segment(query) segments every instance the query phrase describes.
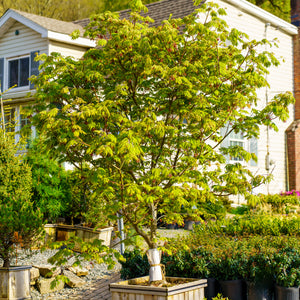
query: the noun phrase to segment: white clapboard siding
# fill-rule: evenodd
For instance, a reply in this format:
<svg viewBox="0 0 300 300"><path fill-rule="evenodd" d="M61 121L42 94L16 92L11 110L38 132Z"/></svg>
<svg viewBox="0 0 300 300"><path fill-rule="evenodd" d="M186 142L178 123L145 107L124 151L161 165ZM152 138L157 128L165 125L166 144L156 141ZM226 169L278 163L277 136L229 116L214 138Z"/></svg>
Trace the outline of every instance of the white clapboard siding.
<svg viewBox="0 0 300 300"><path fill-rule="evenodd" d="M28 54L32 51L38 50L42 53L48 53L48 39L42 38L40 34L18 22L15 22L15 24L9 28L9 29L0 39L0 57L4 57L7 58L19 56ZM20 34L15 35L17 29Z"/></svg>
<svg viewBox="0 0 300 300"><path fill-rule="evenodd" d="M266 38L270 41L277 40L278 47L263 47L259 50L267 50L274 53L281 63L280 66L270 68L270 73L266 76L271 88L266 89L262 89L258 91L258 95L261 100L257 107L261 108L277 94L282 92L289 91L293 92L293 37L282 29L272 25L261 19L242 10L238 7L233 6L225 0L223 1L217 0L216 2L222 7L226 8L227 16L224 17L230 28L236 28L242 32L246 33L250 39L260 40ZM285 131L293 121L294 111L293 105L290 105L290 118L285 122L276 122L279 129L277 133L269 129L269 147L270 159L276 163L270 166L270 170L273 170L274 180L267 186L265 185L261 186L254 191L256 193L269 193L273 194L285 190L286 186L286 164L285 141ZM255 173L260 174L267 174L265 167L265 160L267 152L267 131L265 127L262 127L260 137L258 141L258 166L249 168Z"/></svg>
<svg viewBox="0 0 300 300"><path fill-rule="evenodd" d="M71 56L75 58L81 58L85 52L86 52L87 48L81 47L74 45L63 43L55 41L49 41L49 53L56 52L60 53L64 56Z"/></svg>

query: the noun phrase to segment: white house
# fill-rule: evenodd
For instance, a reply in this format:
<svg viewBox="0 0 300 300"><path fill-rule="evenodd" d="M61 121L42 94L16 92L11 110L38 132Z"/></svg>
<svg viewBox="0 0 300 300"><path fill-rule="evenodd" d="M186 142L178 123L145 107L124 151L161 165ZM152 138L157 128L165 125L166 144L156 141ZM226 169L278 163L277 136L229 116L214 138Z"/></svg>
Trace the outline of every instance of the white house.
<svg viewBox="0 0 300 300"><path fill-rule="evenodd" d="M225 18L230 27L234 27L248 34L251 39L261 40L265 38L271 41L277 38L278 44L278 48L274 47L264 49L275 53L276 57L281 60L280 66L271 68L267 78L271 87L257 91L261 101L259 105L263 106L277 94L282 92L294 90L294 79L293 74L294 70L293 63L293 37L299 33L296 27L265 11L246 1L238 0L227 0L225 1L218 1L219 5L227 8L227 15ZM243 142L245 146L250 150L255 150L258 157L258 161L257 165L249 163L254 173L263 174L272 173L274 178L270 184L258 188L253 192L258 193L277 193L284 191L288 188L287 151L285 132L294 119L294 108L291 104L290 111L290 119L285 123L281 122L276 123L280 131L276 132L267 128L261 128L261 134L256 146L251 144L251 141L245 141L239 137L233 136L238 141Z"/></svg>
<svg viewBox="0 0 300 300"><path fill-rule="evenodd" d="M18 130L29 121L20 114L20 109L22 105L31 101L34 93L34 86L29 82L28 78L32 75L38 75L39 62L34 61L36 54L41 53L49 54L52 52L59 52L65 55L80 58L87 49L96 45L93 42L86 38L81 37L75 40L71 39L70 35L74 30L78 29L83 33L83 28L79 25L69 22L65 22L39 16L15 10L9 9L5 13L0 19L0 73L1 89L6 107L6 118L10 119L14 117L16 121L16 130Z"/></svg>
<svg viewBox="0 0 300 300"><path fill-rule="evenodd" d="M70 38L70 33L76 29L82 32L89 19L80 20L72 22L64 22L31 14L9 9L0 19L0 70L1 90L4 91L3 98L9 106L10 115L19 119L18 126L23 126L28 121L20 115L20 107L31 100L34 94L34 88L27 79L32 74L38 74L38 63L33 60L36 53L45 53L58 52L78 58L89 48L95 46L93 42L81 36L77 41ZM296 27L244 0L215 0L220 6L226 8L227 14L225 19L230 27L234 27L248 34L251 39L261 40L265 37L269 40L278 39L278 48L266 49L275 53L277 57L283 60L279 67L271 69L267 78L270 84L270 88L263 89L258 91L262 106L269 101L278 93L285 91L293 91L293 36L298 35ZM263 127L258 141L249 141L244 139L242 135L232 135L227 143L240 144L258 155L258 163L249 162L249 168L257 174L266 174L272 172L274 179L269 185L257 188L256 193L277 193L286 189L287 183L286 150L285 131L292 122L294 113L292 105L290 111L290 118L288 122L278 124L279 132L274 132ZM171 14L174 18L186 16L194 10L193 0L164 0L147 5L149 14L154 20L157 25ZM126 17L128 10L120 12L120 17ZM7 90L16 83L17 87ZM26 97L30 91L32 97Z"/></svg>

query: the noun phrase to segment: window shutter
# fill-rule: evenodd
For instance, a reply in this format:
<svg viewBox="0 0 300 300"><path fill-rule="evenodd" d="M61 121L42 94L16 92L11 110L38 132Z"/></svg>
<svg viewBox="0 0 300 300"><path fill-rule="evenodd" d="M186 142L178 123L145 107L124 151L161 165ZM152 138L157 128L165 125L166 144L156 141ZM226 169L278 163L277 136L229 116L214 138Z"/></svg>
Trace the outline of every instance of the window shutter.
<svg viewBox="0 0 300 300"><path fill-rule="evenodd" d="M35 61L35 58L39 53L38 49L37 51L34 51L30 53L30 76L35 75L37 76L39 73L39 61ZM34 87L34 85L31 81L30 83L30 89L33 89Z"/></svg>
<svg viewBox="0 0 300 300"><path fill-rule="evenodd" d="M227 136L222 142L220 145L220 147L228 148L230 145L229 140L229 136ZM222 130L220 131L221 135L222 136L224 137L228 129L227 126L220 129ZM225 155L226 161L229 162L229 155Z"/></svg>
<svg viewBox="0 0 300 300"><path fill-rule="evenodd" d="M1 89L1 93L5 92L4 91L4 58L0 58L0 75Z"/></svg>
<svg viewBox="0 0 300 300"><path fill-rule="evenodd" d="M257 157L258 152L257 141L257 139L253 137L253 138L250 139L250 153L254 153ZM256 162L252 159L251 158L250 165L251 166L257 166L257 162Z"/></svg>

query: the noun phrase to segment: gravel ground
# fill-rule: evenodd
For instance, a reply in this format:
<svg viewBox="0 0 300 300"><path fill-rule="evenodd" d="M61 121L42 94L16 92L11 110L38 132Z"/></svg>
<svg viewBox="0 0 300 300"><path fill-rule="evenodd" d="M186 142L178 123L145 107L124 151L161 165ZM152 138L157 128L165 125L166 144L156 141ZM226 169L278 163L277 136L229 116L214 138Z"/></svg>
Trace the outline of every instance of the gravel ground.
<svg viewBox="0 0 300 300"><path fill-rule="evenodd" d="M81 265L89 270L89 274L86 276L81 278L85 280L88 284L79 288L69 288L67 287L60 291L42 295L34 288L31 293L33 300L60 299L67 299L83 290L87 290L87 285L91 283L95 280L109 276L113 273L120 271L121 265L117 262L113 270L108 270L105 264L98 264L85 261ZM16 254L16 261L14 258L11 263L13 265L41 265L48 264L47 262L48 258L52 256L55 252L55 250L47 250L41 253L39 250L35 250L29 251L18 250ZM159 230L161 236L169 238L177 237L179 235L185 235L189 233L188 231L181 229L177 230ZM0 266L2 263L0 260Z"/></svg>
<svg viewBox="0 0 300 300"><path fill-rule="evenodd" d="M43 252L36 250L28 251L18 250L16 260L14 258L11 263L13 265L43 265L48 264L47 261L55 252L55 250L47 250ZM119 271L121 266L118 262L115 266L113 270L108 270L105 264L98 264L85 261L82 264L82 266L89 270L89 274L81 278L87 282L87 284L92 282L97 279L109 276L113 273ZM73 288L65 287L63 290L47 294L41 295L38 290L32 288L31 295L33 300L60 299L66 299L82 290L86 290L86 285L81 286L83 287L77 288Z"/></svg>

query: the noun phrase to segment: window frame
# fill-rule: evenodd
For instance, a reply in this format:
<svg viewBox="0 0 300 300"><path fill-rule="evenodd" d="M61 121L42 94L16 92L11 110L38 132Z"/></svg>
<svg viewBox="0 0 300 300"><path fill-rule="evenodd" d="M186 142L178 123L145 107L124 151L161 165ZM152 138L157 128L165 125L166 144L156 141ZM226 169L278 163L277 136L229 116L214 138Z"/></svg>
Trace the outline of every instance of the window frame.
<svg viewBox="0 0 300 300"><path fill-rule="evenodd" d="M29 79L31 75L31 56L29 52L28 54L22 55L19 56L6 58L6 70L5 75L6 73L5 80L5 84L6 90L12 88L12 90L16 91L21 90L29 90L30 88L30 83ZM27 81L28 79L28 83L27 85L19 86L19 85L13 88L9 86L10 84L10 62L15 61L20 61L25 58L28 58L28 76ZM20 82L20 63L18 63L18 85Z"/></svg>
<svg viewBox="0 0 300 300"><path fill-rule="evenodd" d="M239 138L230 136L234 132L230 133L228 137L229 141L229 146L239 146L246 150L247 150L247 141L243 135L243 133L238 133L243 137ZM240 162L240 163L244 162L244 159L237 157L232 157L230 154L229 159L230 160L228 161L237 163ZM236 144L238 145L234 145L230 144L233 142L234 143L241 143L242 145L243 146Z"/></svg>

